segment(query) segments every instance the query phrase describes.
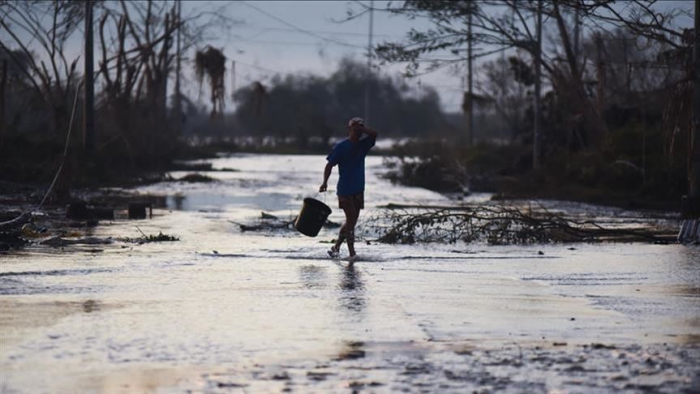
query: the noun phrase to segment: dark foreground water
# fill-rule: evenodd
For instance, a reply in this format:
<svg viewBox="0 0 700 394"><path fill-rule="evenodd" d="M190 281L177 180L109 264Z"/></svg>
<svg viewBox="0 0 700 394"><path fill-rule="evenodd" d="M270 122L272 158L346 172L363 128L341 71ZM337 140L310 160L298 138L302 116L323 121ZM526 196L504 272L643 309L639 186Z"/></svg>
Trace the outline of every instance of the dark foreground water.
<svg viewBox="0 0 700 394"><path fill-rule="evenodd" d="M208 173L221 181L211 184L166 183L143 188L141 192L169 194L170 210L157 210L155 219L135 222L117 221L98 227L94 236L136 236L161 232L181 237L179 242L135 245L116 242L112 245L53 249L43 246L0 257L0 392L309 392L464 392L468 391L531 392L682 392L700 389L700 249L674 245L631 244L507 246L467 245L396 246L371 243L357 245L362 260L351 267L344 261L327 260L325 252L336 230L324 230L317 238L307 238L290 231L241 232L237 223L253 223L263 210L283 218L294 217L304 196L315 194L325 159L320 156L240 156L213 160L215 168L231 168L239 171ZM449 204L446 198L425 190L392 185L376 176L383 170L380 158L368 159L367 211L362 217L371 217L383 203ZM548 203L551 207L613 218L624 212L570 204ZM343 221L336 208L330 220ZM473 196L472 202L485 201L488 196Z"/></svg>

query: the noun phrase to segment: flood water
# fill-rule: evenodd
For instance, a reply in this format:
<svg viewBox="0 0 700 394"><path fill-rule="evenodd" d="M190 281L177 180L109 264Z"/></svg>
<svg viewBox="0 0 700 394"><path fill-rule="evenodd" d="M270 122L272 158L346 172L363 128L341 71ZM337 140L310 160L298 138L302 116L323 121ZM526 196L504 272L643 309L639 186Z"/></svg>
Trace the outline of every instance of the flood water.
<svg viewBox="0 0 700 394"><path fill-rule="evenodd" d="M628 244L585 244L510 246L474 244L389 245L363 241L356 246L361 260L353 265L325 257L338 229L325 229L313 239L288 230L241 232L239 224L257 223L262 211L289 220L297 214L303 197L316 195L325 163L324 156L237 155L211 160L215 169L233 169L203 173L219 180L213 183L169 182L143 187L138 192L167 195L168 209L155 209L153 220L105 222L94 230L93 237L131 237L162 232L180 237L180 241L137 245L120 242L97 247L69 246L59 250L35 245L19 253L0 255L0 392L345 392L462 392L469 391L542 392L616 392L620 390L674 392L700 388L700 248L677 245ZM366 209L362 214L358 232L371 242L368 220L387 203L442 205L455 203L442 195L421 189L394 185L378 176L386 170L380 157L368 157ZM645 217L641 214L574 204L546 202L547 207L606 217ZM316 196L334 208L330 220L339 223L344 220L332 194ZM489 195L468 196L468 202L488 202ZM329 185L338 180L335 170Z"/></svg>

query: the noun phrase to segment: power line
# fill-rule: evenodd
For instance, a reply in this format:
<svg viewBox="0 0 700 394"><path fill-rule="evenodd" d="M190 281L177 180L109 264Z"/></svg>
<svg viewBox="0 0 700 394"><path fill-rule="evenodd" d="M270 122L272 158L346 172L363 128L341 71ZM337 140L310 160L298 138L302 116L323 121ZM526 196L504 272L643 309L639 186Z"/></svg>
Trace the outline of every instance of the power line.
<svg viewBox="0 0 700 394"><path fill-rule="evenodd" d="M302 42L286 41L264 40L254 40L250 39L238 38L236 42L243 42L260 44L281 45L288 45L311 46L316 46L320 44L317 42ZM333 45L340 46L340 44L329 43L325 43L325 45ZM345 44L341 46L346 46Z"/></svg>
<svg viewBox="0 0 700 394"><path fill-rule="evenodd" d="M239 63L247 66L253 68L263 71L265 71L277 74L284 74L284 72L283 72L260 66L245 62L235 59L236 63Z"/></svg>
<svg viewBox="0 0 700 394"><path fill-rule="evenodd" d="M298 31L303 33L320 39L325 41L334 42L340 45L356 48L360 48L364 49L364 47L348 43L319 35L313 32L299 27L285 20L267 12L260 8L249 3L245 1L241 1L241 3L261 13L282 23Z"/></svg>
<svg viewBox="0 0 700 394"><path fill-rule="evenodd" d="M325 34L347 36L365 37L367 33L343 32L339 31L317 30L312 30L304 29L307 31L302 33L310 32L318 34ZM253 29L258 28L263 29L254 36L257 36L268 31L280 31L295 32L299 32L299 30L290 28L278 28L261 26L249 25L242 25L237 28L249 28ZM376 33L374 35L378 37L404 38L404 35L384 34Z"/></svg>

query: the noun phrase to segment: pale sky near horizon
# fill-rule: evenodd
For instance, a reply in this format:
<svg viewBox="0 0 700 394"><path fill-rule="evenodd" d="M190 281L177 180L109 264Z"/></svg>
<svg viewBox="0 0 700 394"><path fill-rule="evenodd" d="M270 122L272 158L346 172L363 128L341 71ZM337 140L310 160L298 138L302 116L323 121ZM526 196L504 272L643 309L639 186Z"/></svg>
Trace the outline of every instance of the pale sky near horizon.
<svg viewBox="0 0 700 394"><path fill-rule="evenodd" d="M183 12L224 7L227 16L242 21L218 40L208 41L212 46L224 49L225 56L236 62L235 78L237 87L259 80L268 81L276 74L284 75L290 73L309 73L328 75L335 71L342 57L350 57L364 63L366 58L369 30L369 13L351 21L339 22L347 17L347 10L361 11L363 6L353 1L238 1L226 2L184 2ZM417 87L427 83L439 91L443 108L448 111L458 111L462 100L461 77L445 71L409 80L410 85ZM425 21L409 21L403 17L377 11L374 15L373 33L373 43L401 40L412 26L429 27ZM380 65L375 61L375 65L382 73L399 76L405 65ZM375 8L386 8L388 1L374 1ZM228 86L232 83L230 73L227 82ZM230 62L226 65L230 71Z"/></svg>
<svg viewBox="0 0 700 394"><path fill-rule="evenodd" d="M238 87L256 80L269 81L275 74L300 73L311 73L328 75L336 69L340 59L349 56L365 63L368 40L369 26L369 13L350 21L338 23L346 18L348 10L363 11L362 4L369 4L368 0L358 1L280 1L186 2L183 6L183 12L200 8L223 8L226 15L242 22L230 29L227 35L209 43L216 47L223 48L226 56L236 62L235 80ZM462 97L462 76L448 69L444 69L409 80L410 85L416 87L430 85L439 92L443 109L448 112L460 112ZM420 30L430 27L430 22L424 19L411 20L390 13L377 11L374 15L374 43L401 40L412 26ZM657 7L680 7L693 11L693 1L667 1L657 3ZM400 75L405 65L379 65L374 61L380 72L390 75ZM375 8L386 8L388 3L396 5L399 1L374 1ZM692 27L692 19L684 18L679 23ZM232 83L229 73L227 85ZM226 103L229 110L233 103Z"/></svg>
<svg viewBox="0 0 700 394"><path fill-rule="evenodd" d="M370 1L193 1L183 0L183 17L201 11L215 11L239 22L227 30L211 30L212 36L203 41L202 45L210 45L222 49L228 59L226 80L227 94L226 111L236 108L230 94L234 79L231 69L231 60L236 61L235 76L236 89L258 80L267 85L275 75L284 75L292 73L311 73L327 76L337 69L339 61L344 57L350 57L362 62L366 61L369 27L369 13L350 21L339 23L347 17L347 10L361 11ZM439 93L443 109L448 112L459 112L463 93L463 72L459 74L447 68L429 74L407 80L408 84L418 89L427 85L434 87ZM386 12L376 11L374 15L374 44L384 41L400 41L412 27L422 31L432 26L426 18L412 20ZM193 80L192 65L186 62L183 66L185 81L183 88L184 93L195 100L198 96L198 86ZM693 0L668 0L657 3L658 8L682 8L693 11ZM69 42L68 54L70 58L82 54L82 28ZM380 65L375 60L375 69L386 75L399 76L405 68L404 64ZM373 5L379 9L386 8L388 3L399 5L401 1L377 1ZM681 26L692 27L693 18L683 18L678 21ZM208 100L205 92L202 102L206 104ZM184 55L192 59L193 51ZM478 78L478 70L475 66L475 78ZM95 51L100 51L96 41Z"/></svg>

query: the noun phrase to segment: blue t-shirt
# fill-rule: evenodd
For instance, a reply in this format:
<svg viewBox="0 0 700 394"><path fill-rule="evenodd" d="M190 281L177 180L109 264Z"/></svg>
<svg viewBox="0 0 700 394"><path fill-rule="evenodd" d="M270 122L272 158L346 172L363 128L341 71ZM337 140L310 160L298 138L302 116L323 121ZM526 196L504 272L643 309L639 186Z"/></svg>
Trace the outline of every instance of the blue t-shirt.
<svg viewBox="0 0 700 394"><path fill-rule="evenodd" d="M365 182L365 158L370 149L375 145L376 139L368 136L355 144L348 139L338 142L326 159L333 167L337 164L339 168L339 178L337 186L337 195L344 196L358 194L364 192Z"/></svg>

